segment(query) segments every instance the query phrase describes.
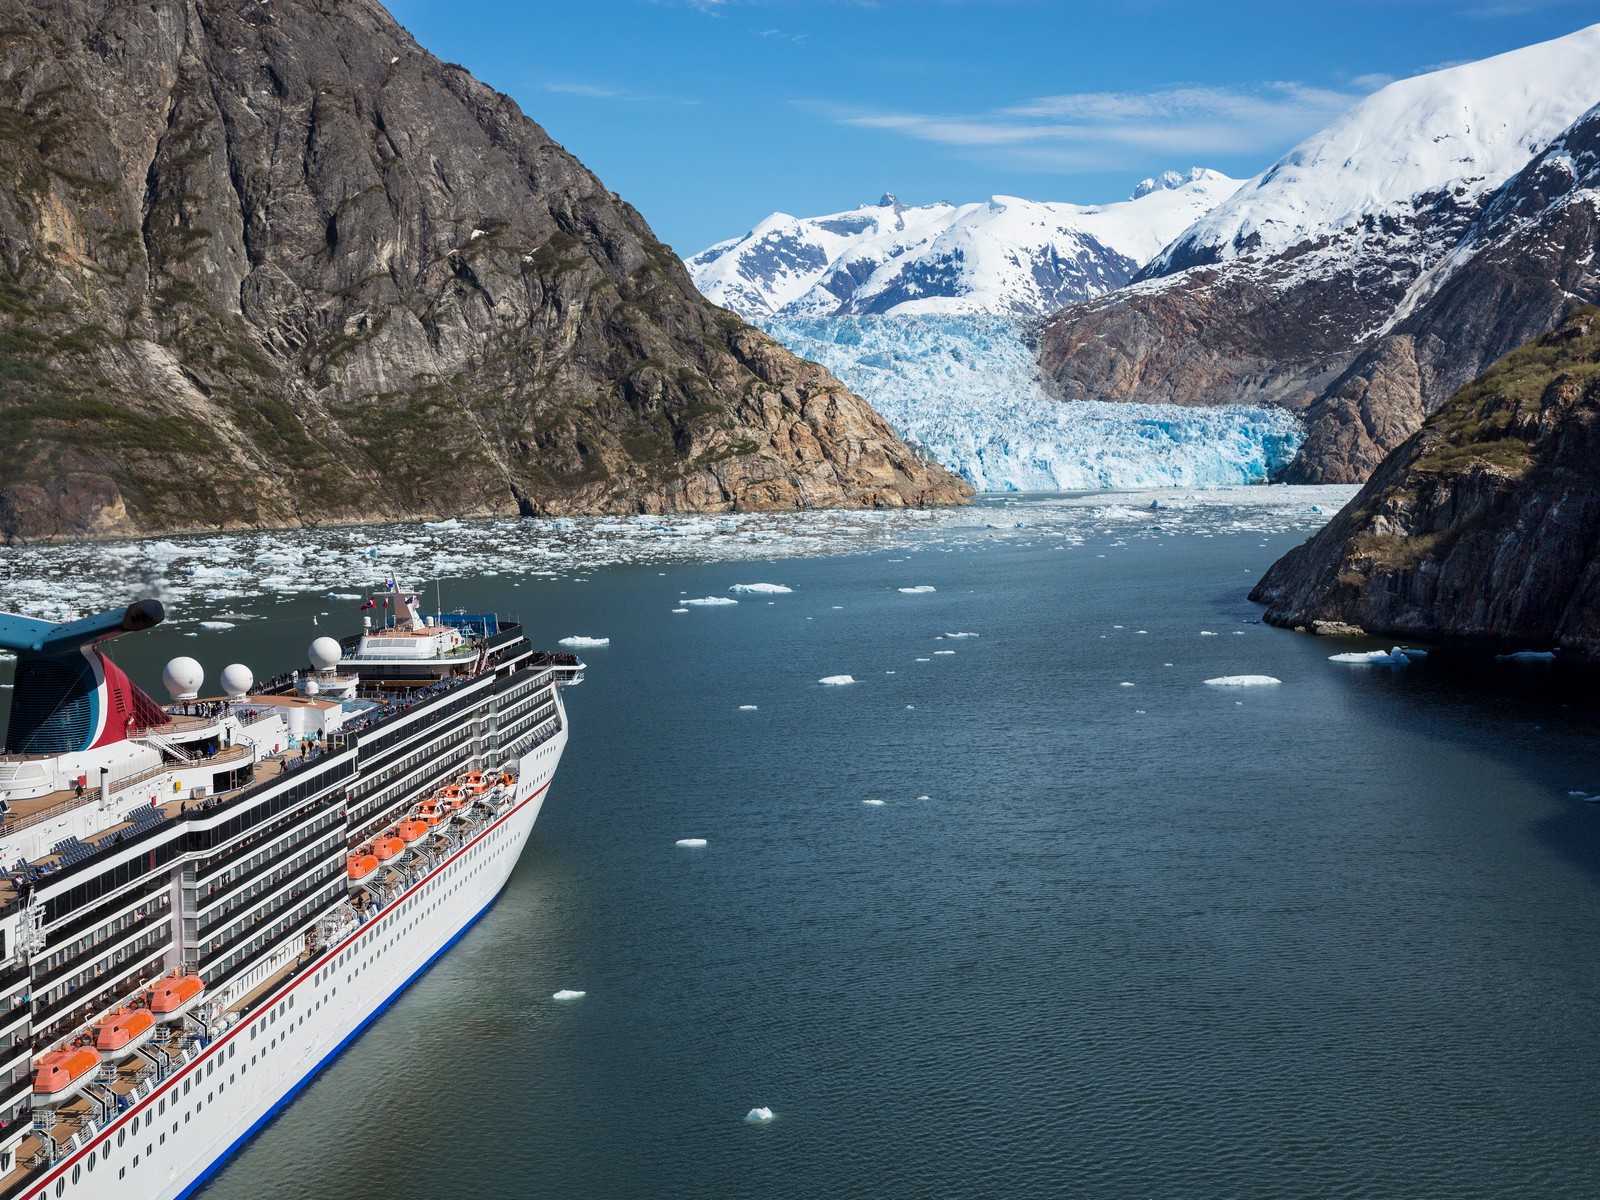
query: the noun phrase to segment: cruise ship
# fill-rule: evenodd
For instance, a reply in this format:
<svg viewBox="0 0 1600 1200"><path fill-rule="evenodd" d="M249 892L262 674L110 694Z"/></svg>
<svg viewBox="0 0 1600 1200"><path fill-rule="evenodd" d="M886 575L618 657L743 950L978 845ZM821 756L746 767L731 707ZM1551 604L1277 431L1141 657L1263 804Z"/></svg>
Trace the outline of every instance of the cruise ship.
<svg viewBox="0 0 1600 1200"><path fill-rule="evenodd" d="M561 687L582 681L583 664L573 656L536 651L519 626L486 614L422 613L415 596L393 579L364 601L359 632L312 641L307 668L258 684L244 664L225 667L215 694L204 694L201 664L177 657L162 672L170 703L160 704L138 688L105 652L108 640L157 626L165 612L153 599L65 624L0 613L0 645L16 655L14 690L0 785L0 1200L184 1197L273 1115L494 901L518 859L548 791L568 735Z"/></svg>

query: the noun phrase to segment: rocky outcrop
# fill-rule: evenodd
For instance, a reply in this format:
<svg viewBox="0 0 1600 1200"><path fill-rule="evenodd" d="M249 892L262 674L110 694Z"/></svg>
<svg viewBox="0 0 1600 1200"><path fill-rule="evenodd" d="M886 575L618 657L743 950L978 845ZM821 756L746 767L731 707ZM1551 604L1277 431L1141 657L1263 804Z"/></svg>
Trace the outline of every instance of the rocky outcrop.
<svg viewBox="0 0 1600 1200"><path fill-rule="evenodd" d="M460 515L951 503L968 494L963 484L915 456L857 396L695 292L680 262L640 218L506 98L424 51L371 0L153 0L132 6L107 0L0 1L0 445L0 532L12 538Z"/></svg>
<svg viewBox="0 0 1600 1200"><path fill-rule="evenodd" d="M1600 661L1600 309L1575 310L1556 331L1514 352L1457 394L1381 464L1363 490L1317 535L1276 562L1252 594L1273 624L1310 627L1319 622L1342 622L1381 635L1478 639L1543 648L1556 645L1575 658Z"/></svg>
<svg viewBox="0 0 1600 1200"><path fill-rule="evenodd" d="M1292 482L1359 482L1453 392L1515 346L1552 328L1574 306L1600 298L1594 271L1596 180L1591 154L1600 118L1583 110L1600 96L1592 80L1600 61L1600 26L1537 47L1390 85L1312 137L1179 238L1128 289L1063 310L1041 337L1041 363L1066 399L1111 399L1198 405L1273 404L1304 414L1308 437L1284 478Z"/></svg>

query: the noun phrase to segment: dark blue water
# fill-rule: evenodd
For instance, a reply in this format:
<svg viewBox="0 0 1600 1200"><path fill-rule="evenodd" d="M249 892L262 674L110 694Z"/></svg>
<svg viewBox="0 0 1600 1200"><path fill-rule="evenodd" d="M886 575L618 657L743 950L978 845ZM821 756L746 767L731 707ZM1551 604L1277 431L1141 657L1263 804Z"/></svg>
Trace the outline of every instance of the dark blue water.
<svg viewBox="0 0 1600 1200"><path fill-rule="evenodd" d="M499 904L207 1188L207 1200L277 1197L1337 1197L1591 1196L1599 1192L1600 810L1566 793L1600 790L1592 683L1562 670L1435 657L1403 670L1338 667L1326 655L1348 647L1259 626L1244 591L1295 536L1220 534L1053 548L1045 541L760 564L601 569L584 582L484 579L484 601L519 614L545 636L611 636L569 701L573 739L533 841ZM298 601L212 642L152 638L124 662L185 649L286 667L312 609ZM793 586L794 594L674 615L675 602L761 579ZM1278 676L1274 689L1214 689L1205 678L1246 673ZM765 1127L743 1122L758 1104L777 1113ZM816 680L844 672L861 682L824 688Z"/></svg>

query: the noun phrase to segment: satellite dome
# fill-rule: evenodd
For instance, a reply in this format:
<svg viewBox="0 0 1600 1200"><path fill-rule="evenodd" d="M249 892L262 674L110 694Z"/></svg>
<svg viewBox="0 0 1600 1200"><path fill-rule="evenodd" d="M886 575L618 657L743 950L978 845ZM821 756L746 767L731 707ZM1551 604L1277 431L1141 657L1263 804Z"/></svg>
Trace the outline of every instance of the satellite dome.
<svg viewBox="0 0 1600 1200"><path fill-rule="evenodd" d="M254 682L253 674L249 667L243 664L236 663L226 667L220 677L220 684L224 692L232 699L241 699L248 693Z"/></svg>
<svg viewBox="0 0 1600 1200"><path fill-rule="evenodd" d="M327 671L332 669L339 661L342 656L342 648L336 639L324 636L318 638L311 643L308 654L310 664L316 671Z"/></svg>
<svg viewBox="0 0 1600 1200"><path fill-rule="evenodd" d="M200 663L190 657L178 657L169 661L163 671L163 682L173 700L190 700L197 697L204 678L204 670Z"/></svg>
<svg viewBox="0 0 1600 1200"><path fill-rule="evenodd" d="M302 693L308 697L317 695L321 692L321 687L315 679L309 679L304 681L301 687Z"/></svg>

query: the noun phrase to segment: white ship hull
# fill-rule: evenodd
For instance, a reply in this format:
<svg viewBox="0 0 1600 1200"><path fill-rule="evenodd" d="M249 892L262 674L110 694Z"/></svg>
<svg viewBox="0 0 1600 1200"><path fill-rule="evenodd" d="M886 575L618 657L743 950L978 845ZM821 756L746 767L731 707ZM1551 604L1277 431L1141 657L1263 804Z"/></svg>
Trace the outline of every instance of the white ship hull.
<svg viewBox="0 0 1600 1200"><path fill-rule="evenodd" d="M239 1022L73 1154L66 1155L20 1197L37 1198L175 1200L192 1192L320 1071L492 904L518 861L547 793L567 738L564 710L559 734L522 757L514 802L501 817L434 871L316 957L311 968L266 1005Z"/></svg>

